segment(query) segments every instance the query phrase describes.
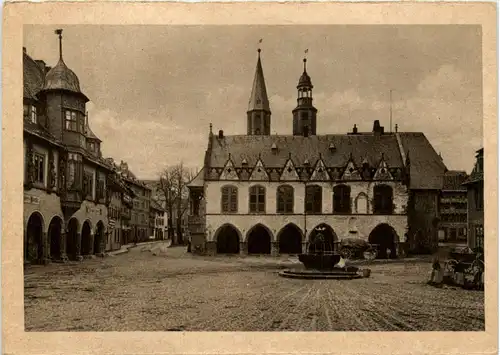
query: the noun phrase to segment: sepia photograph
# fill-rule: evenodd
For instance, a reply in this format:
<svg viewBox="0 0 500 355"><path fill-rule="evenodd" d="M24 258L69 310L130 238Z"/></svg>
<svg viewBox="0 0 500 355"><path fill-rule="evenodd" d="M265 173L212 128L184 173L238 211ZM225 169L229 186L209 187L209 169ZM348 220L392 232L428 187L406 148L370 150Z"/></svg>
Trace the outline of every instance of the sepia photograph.
<svg viewBox="0 0 500 355"><path fill-rule="evenodd" d="M486 353L496 350L497 295L497 103L494 7L426 6L368 5L362 19L353 4L217 4L211 5L117 4L48 4L9 11L4 57L3 185L3 307L9 353L247 353L310 353L377 354Z"/></svg>
<svg viewBox="0 0 500 355"><path fill-rule="evenodd" d="M484 330L484 268L481 26L368 26L63 26L25 26L23 53L25 274L24 278L25 328L32 331L450 331Z"/></svg>

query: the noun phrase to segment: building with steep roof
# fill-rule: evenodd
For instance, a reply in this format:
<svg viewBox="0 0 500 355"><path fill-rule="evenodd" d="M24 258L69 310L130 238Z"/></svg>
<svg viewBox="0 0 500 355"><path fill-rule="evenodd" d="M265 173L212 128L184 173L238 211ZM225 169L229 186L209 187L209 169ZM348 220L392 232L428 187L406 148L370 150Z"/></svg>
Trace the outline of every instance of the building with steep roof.
<svg viewBox="0 0 500 355"><path fill-rule="evenodd" d="M62 52L62 30L57 30L60 45L59 60L55 67L48 67L43 60L33 60L23 47L23 136L25 165L24 188L25 262L47 262L51 260L64 261L68 259L76 260L104 253L108 225L107 206L110 197L107 193L107 176L113 169L102 157L100 147L101 140L91 132L85 107L89 100L81 90L78 77L64 62Z"/></svg>
<svg viewBox="0 0 500 355"><path fill-rule="evenodd" d="M133 238L127 242L138 242L147 241L149 238L151 233L149 220L152 191L150 187L143 181L139 180L133 172L129 168L128 163L122 161L117 166L121 179L125 182L126 186L132 190L134 194L134 197L132 203L133 207L131 213L130 225L131 229L130 238Z"/></svg>
<svg viewBox="0 0 500 355"><path fill-rule="evenodd" d="M439 203L439 246L462 247L467 247L467 189L463 184L468 177L466 171L447 171L443 177L443 186L440 194Z"/></svg>
<svg viewBox="0 0 500 355"><path fill-rule="evenodd" d="M476 161L473 169L470 175L463 184L467 189L468 208L467 215L467 220L468 232L467 243L470 248L484 248L484 148L480 148L476 153Z"/></svg>
<svg viewBox="0 0 500 355"><path fill-rule="evenodd" d="M306 61L297 86L297 106L292 110L293 130L291 135L270 135L271 111L262 70L260 49L247 114L247 135L227 135L221 130L215 135L210 128L203 170L190 182L190 225L193 249L204 249L209 253L274 254L296 254L306 251L308 243L320 233L324 235L326 248L333 252L343 238L352 237L363 239L378 245L380 257L396 257L404 247L415 248L419 237L437 243L438 197L447 168L422 132L396 132L386 132L377 119L371 131L359 132L355 124L351 132L339 134L317 134L317 109L313 106L312 80L307 72Z"/></svg>

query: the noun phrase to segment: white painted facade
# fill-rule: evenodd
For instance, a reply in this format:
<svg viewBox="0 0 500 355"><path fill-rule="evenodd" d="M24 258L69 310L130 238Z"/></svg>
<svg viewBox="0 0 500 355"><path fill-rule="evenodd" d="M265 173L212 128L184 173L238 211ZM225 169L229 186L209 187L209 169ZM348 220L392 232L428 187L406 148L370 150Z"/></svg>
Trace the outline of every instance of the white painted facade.
<svg viewBox="0 0 500 355"><path fill-rule="evenodd" d="M249 230L258 223L267 227L272 234L273 241L277 242L277 236L280 230L288 224L293 223L309 236L310 232L319 224L325 223L332 227L340 240L346 237L354 237L367 240L371 231L380 224L385 223L391 226L397 234L400 242L404 242L404 237L408 227L406 210L408 203L408 191L406 186L400 182L341 182L351 188L351 214L333 214L333 189L336 183L324 182L280 182L230 181L205 181L206 211L206 237L208 242L216 241L216 232L222 225L232 224L240 232L240 240L244 241ZM392 186L393 192L394 213L390 215L372 214L373 187L378 184ZM322 187L322 214L305 214L305 188L310 185L316 185ZM277 214L277 188L282 185L291 185L294 190L294 214ZM222 186L232 185L238 189L238 213L222 213L221 206L221 196ZM249 206L249 188L258 184L266 189L265 201L265 214L250 213Z"/></svg>

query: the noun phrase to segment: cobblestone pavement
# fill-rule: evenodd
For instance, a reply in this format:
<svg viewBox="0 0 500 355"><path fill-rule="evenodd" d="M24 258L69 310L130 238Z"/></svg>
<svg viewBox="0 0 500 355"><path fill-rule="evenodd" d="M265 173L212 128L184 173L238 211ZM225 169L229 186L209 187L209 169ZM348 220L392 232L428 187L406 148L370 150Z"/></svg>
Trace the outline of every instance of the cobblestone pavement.
<svg viewBox="0 0 500 355"><path fill-rule="evenodd" d="M484 293L480 291L468 291L456 288L436 288L426 285L430 270L430 264L416 261L412 262L385 264L373 264L371 278L352 280L299 280L282 278L276 273L288 260L267 258L197 257L185 253L185 248L170 248L167 255L155 256L139 247L123 255L74 263L30 267L25 270L25 326L27 331L229 331L341 331L358 330L362 331L435 330L484 330Z"/></svg>

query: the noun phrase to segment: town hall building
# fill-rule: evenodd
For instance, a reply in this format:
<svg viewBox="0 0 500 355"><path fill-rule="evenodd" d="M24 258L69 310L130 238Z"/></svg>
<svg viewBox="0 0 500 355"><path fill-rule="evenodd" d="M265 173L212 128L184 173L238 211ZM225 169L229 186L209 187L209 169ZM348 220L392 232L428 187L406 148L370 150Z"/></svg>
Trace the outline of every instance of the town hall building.
<svg viewBox="0 0 500 355"><path fill-rule="evenodd" d="M215 133L210 128L203 170L189 183L191 206L189 219L192 251L202 250L210 254L222 253L249 254L296 254L307 251L309 241L320 232L324 236L325 249L336 251L342 238L362 239L377 245L380 257L397 257L405 249L415 247L420 239L437 240L438 199L446 167L423 133L419 132L396 132L386 132L377 119L369 132L361 132L355 123L351 132L336 134L317 133L317 120L322 118L313 102L313 84L306 67L307 61L303 60L304 68L297 85L297 105L292 111L293 132L285 135L271 134L271 105L268 98L259 48L256 69L247 112L247 135L227 135L222 129Z"/></svg>

